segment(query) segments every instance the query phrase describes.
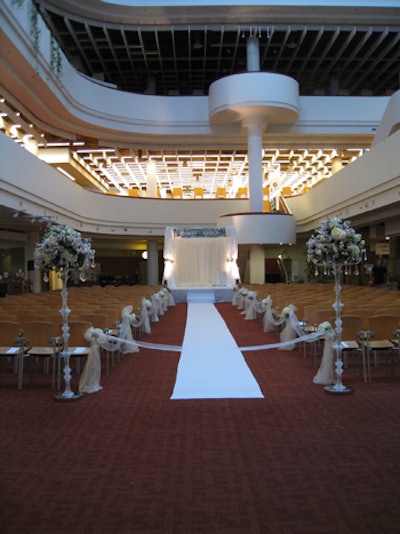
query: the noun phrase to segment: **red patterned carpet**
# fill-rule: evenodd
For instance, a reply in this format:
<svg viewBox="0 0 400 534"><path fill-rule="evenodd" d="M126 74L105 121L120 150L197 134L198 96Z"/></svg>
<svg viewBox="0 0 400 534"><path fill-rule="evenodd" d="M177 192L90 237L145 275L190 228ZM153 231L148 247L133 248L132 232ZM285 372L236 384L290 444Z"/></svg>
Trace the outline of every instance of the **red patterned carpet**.
<svg viewBox="0 0 400 534"><path fill-rule="evenodd" d="M49 378L39 379L18 392L9 375L0 386L1 414L0 531L4 534L180 533L212 533L227 534L398 533L400 526L400 375L398 363L395 377L374 370L372 385L366 385L347 369L343 381L355 388L355 395L331 396L312 383L314 372L310 361L298 351L287 352L276 350L243 353L265 395L265 399L171 400L179 354L141 349L139 353L125 356L102 380L103 390L73 403L66 404L53 401ZM245 320L232 304L217 304L239 346L277 341L274 337L263 333L259 322ZM182 344L187 306L180 304L170 309L143 339L159 343Z"/></svg>

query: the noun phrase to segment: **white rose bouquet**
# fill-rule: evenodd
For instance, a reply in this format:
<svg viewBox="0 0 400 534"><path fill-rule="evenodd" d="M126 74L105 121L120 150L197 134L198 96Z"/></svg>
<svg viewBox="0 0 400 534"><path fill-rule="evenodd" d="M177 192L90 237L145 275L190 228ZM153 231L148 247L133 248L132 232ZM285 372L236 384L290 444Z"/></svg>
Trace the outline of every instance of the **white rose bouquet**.
<svg viewBox="0 0 400 534"><path fill-rule="evenodd" d="M312 235L307 242L307 257L308 261L316 265L344 264L345 265L356 264L360 262L365 248L365 242L360 234L355 231L350 225L350 223L339 218L334 218L323 221L321 225Z"/></svg>

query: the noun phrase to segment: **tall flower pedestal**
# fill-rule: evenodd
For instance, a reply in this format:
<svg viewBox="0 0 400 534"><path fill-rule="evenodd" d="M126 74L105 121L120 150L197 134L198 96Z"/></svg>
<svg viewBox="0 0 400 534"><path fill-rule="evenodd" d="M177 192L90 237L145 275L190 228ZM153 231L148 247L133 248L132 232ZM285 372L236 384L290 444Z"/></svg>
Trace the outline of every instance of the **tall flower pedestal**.
<svg viewBox="0 0 400 534"><path fill-rule="evenodd" d="M315 274L318 275L319 267L323 269L324 276L333 272L335 283L336 300L333 306L336 312L335 330L336 338L333 346L336 352L336 382L331 385L326 385L324 388L327 393L338 394L348 394L353 392L352 388L344 385L342 381L343 367L342 353L343 349L341 337L342 329L341 308L342 310L340 277L343 271L346 276L354 265L356 275L358 275L358 265L363 257L366 262L365 249L365 243L361 235L355 232L348 222L338 218L324 220L321 225L313 234L307 242L308 261L315 266Z"/></svg>
<svg viewBox="0 0 400 534"><path fill-rule="evenodd" d="M339 263L332 266L335 282L335 289L336 299L333 306L336 313L335 328L336 336L336 340L333 346L336 352L336 361L335 365L336 377L336 383L331 385L324 386L324 390L328 393L337 394L349 394L353 393L353 389L349 386L345 386L342 381L343 368L342 349L342 344L341 337L342 329L341 310L343 306L340 295L341 295L340 277L344 265Z"/></svg>
<svg viewBox="0 0 400 534"><path fill-rule="evenodd" d="M72 391L70 386L71 382L71 375L70 358L71 352L69 349L69 329L68 318L70 311L68 307L67 297L68 293L67 288L67 284L69 277L69 270L65 270L60 274L62 281L62 307L60 311L63 319L62 330L62 338L63 348L60 356L63 363L63 375L65 384L65 388L63 392L56 393L53 398L57 401L65 402L78 400L82 397L81 393Z"/></svg>
<svg viewBox="0 0 400 534"><path fill-rule="evenodd" d="M56 400L66 402L81 399L81 394L71 391L71 375L69 341L69 329L68 318L70 311L67 300L67 284L71 271L76 270L80 271L80 278L83 283L86 279L85 274L89 269L95 267L94 260L95 250L91 248L91 239L83 238L79 232L69 226L63 225L50 224L42 240L36 247L34 253L34 260L35 268L44 270L44 279L48 281L48 271L55 271L62 281L62 308L60 312L63 318L62 331L62 350L60 357L64 364L63 369L65 388L62 393L58 393L52 397Z"/></svg>

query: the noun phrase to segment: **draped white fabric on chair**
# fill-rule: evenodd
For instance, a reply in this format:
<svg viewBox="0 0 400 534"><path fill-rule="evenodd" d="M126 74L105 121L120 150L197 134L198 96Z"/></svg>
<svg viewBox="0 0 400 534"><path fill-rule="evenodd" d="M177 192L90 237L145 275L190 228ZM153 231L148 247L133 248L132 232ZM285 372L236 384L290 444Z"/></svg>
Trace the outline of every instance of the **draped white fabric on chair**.
<svg viewBox="0 0 400 534"><path fill-rule="evenodd" d="M239 278L237 263L238 249L236 233L234 227L228 227L199 229L175 228L168 227L165 232L164 249L165 266L163 279L167 282L169 287L222 286L233 287Z"/></svg>

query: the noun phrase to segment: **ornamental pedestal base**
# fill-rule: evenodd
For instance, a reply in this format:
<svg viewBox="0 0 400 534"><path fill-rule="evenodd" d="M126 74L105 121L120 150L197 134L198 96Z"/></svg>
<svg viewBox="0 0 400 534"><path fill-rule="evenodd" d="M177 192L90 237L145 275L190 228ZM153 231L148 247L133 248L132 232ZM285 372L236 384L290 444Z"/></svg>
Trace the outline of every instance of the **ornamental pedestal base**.
<svg viewBox="0 0 400 534"><path fill-rule="evenodd" d="M324 387L325 392L332 394L351 394L355 391L351 387L341 384L341 387L338 387L337 384L332 384L334 385L329 385Z"/></svg>
<svg viewBox="0 0 400 534"><path fill-rule="evenodd" d="M55 394L52 399L59 402L69 402L78 400L82 398L82 394L80 393L75 393L71 391L71 394L67 396L62 393Z"/></svg>

